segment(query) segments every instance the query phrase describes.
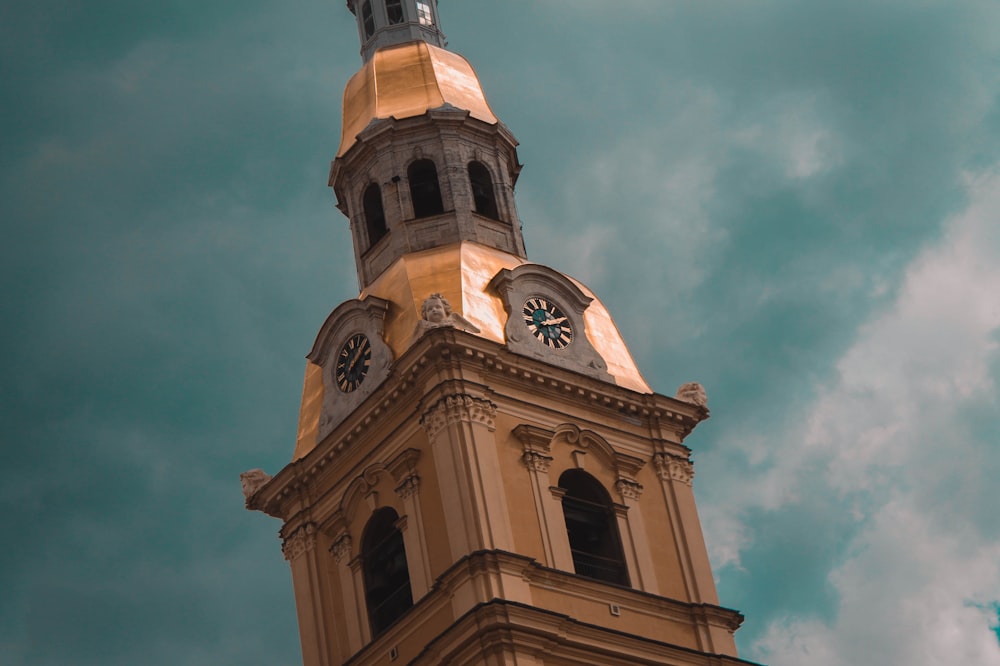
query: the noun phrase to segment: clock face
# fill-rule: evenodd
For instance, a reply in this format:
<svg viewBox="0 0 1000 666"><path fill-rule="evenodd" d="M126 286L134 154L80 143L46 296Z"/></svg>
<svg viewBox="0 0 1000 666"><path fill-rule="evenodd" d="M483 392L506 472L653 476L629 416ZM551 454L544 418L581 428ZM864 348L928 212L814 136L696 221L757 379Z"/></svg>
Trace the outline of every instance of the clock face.
<svg viewBox="0 0 1000 666"><path fill-rule="evenodd" d="M353 391L361 385L368 371L371 361L372 350L370 342L364 334L356 334L345 343L338 355L335 370L335 376L338 387L343 392L348 393Z"/></svg>
<svg viewBox="0 0 1000 666"><path fill-rule="evenodd" d="M532 297L527 300L522 308L523 320L535 338L551 348L560 350L566 348L573 340L573 331L571 325L566 316L556 305L541 297Z"/></svg>

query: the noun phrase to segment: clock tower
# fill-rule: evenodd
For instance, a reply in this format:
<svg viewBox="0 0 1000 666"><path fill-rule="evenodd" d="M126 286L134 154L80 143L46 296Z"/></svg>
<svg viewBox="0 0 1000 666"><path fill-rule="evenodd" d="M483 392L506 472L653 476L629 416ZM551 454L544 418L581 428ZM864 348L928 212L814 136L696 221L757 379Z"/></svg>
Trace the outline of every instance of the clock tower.
<svg viewBox="0 0 1000 666"><path fill-rule="evenodd" d="M242 475L247 507L281 519L282 550L291 568L305 666L391 664L440 665L747 664L737 657L733 635L743 617L719 605L692 492L693 469L685 439L708 414L704 390L685 383L674 398L655 393L642 378L608 311L586 285L527 259L513 193L520 168L514 136L491 110L473 68L464 58L445 49L436 0L347 0L357 22L363 64L344 89L342 139L328 177L340 210L349 220L361 293L330 312L309 351L293 461L272 477L258 470Z"/></svg>

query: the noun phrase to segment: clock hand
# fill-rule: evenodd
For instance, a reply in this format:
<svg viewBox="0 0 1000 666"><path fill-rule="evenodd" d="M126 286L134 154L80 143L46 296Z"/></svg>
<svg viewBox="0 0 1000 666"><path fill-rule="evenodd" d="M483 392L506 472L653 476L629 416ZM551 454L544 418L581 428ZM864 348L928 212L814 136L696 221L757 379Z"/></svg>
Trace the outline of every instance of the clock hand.
<svg viewBox="0 0 1000 666"><path fill-rule="evenodd" d="M359 347L352 356L351 361L348 368L348 373L352 373L355 367L359 361L362 355Z"/></svg>

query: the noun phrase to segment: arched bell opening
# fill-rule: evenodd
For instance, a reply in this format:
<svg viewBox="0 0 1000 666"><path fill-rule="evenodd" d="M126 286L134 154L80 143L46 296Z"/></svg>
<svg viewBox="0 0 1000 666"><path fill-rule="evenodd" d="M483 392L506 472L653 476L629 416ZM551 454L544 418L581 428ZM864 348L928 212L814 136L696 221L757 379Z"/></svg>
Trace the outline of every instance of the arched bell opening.
<svg viewBox="0 0 1000 666"><path fill-rule="evenodd" d="M629 579L614 509L610 496L598 480L582 470L574 469L565 471L559 478L559 487L565 490L562 502L565 521L575 572L581 576L620 585L629 585Z"/></svg>
<svg viewBox="0 0 1000 666"><path fill-rule="evenodd" d="M377 637L397 621L413 604L409 573L402 534L396 525L399 517L394 509L386 507L375 512L364 529L361 552L366 604L372 636Z"/></svg>

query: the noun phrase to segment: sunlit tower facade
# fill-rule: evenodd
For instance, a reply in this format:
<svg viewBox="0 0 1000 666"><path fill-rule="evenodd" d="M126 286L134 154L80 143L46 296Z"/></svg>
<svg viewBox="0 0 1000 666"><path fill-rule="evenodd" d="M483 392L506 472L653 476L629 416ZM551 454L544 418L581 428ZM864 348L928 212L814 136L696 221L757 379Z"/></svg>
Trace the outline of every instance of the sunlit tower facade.
<svg viewBox="0 0 1000 666"><path fill-rule="evenodd" d="M258 471L243 475L248 507L281 519L282 550L291 568L305 666L392 664L588 665L664 664L716 666L739 663L733 636L743 617L719 605L692 491L693 469L685 439L709 413L700 385L684 384L674 398L654 393L642 377L608 311L586 286L552 268L528 261L513 193L520 168L514 136L490 109L472 65L446 47L436 0L347 0L357 22L363 64L344 89L342 140L328 176L340 210L349 220L361 293L330 312L309 352L293 462L272 477Z"/></svg>

